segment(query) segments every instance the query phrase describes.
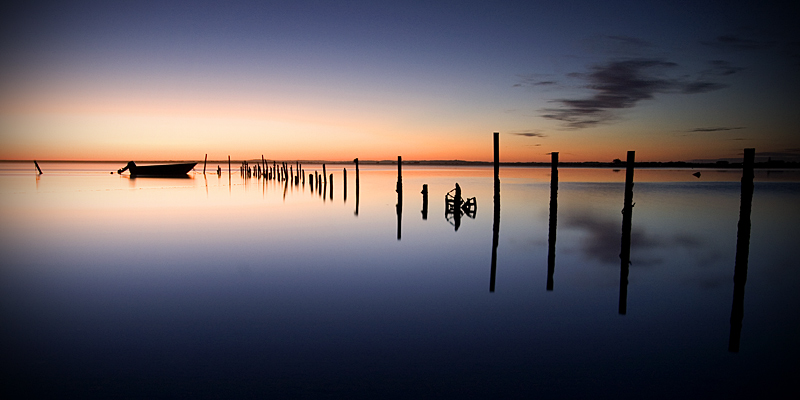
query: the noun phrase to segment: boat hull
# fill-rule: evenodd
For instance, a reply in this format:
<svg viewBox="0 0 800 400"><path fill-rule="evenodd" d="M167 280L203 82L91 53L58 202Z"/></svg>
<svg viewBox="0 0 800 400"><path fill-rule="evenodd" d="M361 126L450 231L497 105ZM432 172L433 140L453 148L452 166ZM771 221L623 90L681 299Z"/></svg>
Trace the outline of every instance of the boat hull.
<svg viewBox="0 0 800 400"><path fill-rule="evenodd" d="M165 165L151 165L139 166L131 162L126 169L130 170L131 177L183 177L196 166L197 163L163 164Z"/></svg>

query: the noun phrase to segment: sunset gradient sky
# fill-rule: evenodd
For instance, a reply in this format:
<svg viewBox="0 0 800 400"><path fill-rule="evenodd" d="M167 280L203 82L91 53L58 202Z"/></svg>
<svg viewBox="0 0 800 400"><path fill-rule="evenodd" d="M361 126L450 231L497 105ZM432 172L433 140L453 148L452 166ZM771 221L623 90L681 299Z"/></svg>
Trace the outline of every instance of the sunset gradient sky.
<svg viewBox="0 0 800 400"><path fill-rule="evenodd" d="M692 1L413 1L391 2L369 1L136 1L19 2L3 6L0 28L0 159L79 160L189 160L242 158L347 160L428 159L492 160L492 131L501 132L501 161L548 161L550 151L560 151L562 161L609 161L635 149L640 161L740 159L744 147L755 147L758 156L800 161L800 38L798 5L778 7L770 2Z"/></svg>

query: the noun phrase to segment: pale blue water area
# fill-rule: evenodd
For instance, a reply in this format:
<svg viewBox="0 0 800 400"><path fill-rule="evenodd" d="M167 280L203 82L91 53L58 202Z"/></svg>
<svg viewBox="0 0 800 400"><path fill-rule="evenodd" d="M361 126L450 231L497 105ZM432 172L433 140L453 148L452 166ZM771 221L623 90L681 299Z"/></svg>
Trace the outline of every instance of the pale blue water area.
<svg viewBox="0 0 800 400"><path fill-rule="evenodd" d="M696 179L692 170L636 170L626 314L620 315L620 256L625 171L560 169L553 290L547 291L550 169L501 167L500 208L494 291L490 293L494 215L492 167L403 166L403 212L398 220L395 165L361 165L358 202L353 164L325 166L334 176L334 194L311 192L307 175L322 166L304 165L306 182L297 186L232 174L202 174L202 163L186 179L134 178L110 174L125 163L43 163L39 178L30 163L0 163L0 290L3 390L16 398L165 397L445 398L532 397L557 398L698 398L797 395L800 322L799 268L800 184L797 172L757 171L739 352L729 352L741 171L705 171ZM445 217L444 195L458 182L465 196L478 198L475 219L463 215L458 230ZM428 218L423 220L422 184L429 188ZM342 186L344 166L347 170L347 199Z"/></svg>

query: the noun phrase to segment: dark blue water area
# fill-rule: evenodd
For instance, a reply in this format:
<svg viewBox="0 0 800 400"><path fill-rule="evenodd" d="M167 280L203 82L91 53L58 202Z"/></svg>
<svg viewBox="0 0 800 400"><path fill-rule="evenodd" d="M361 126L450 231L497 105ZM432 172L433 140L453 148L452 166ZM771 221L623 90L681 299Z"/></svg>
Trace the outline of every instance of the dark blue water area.
<svg viewBox="0 0 800 400"><path fill-rule="evenodd" d="M493 237L491 186L462 178L479 200L478 216L465 219L457 232L443 219L441 205L432 206L429 220L420 219L418 204L409 198L402 220L403 238L397 241L394 194L362 202L361 216L354 218L350 201L344 219L316 231L304 224L275 226L285 206L253 205L241 219L229 213L198 219L194 211L159 224L154 217L146 232L191 233L208 223L223 234L174 241L167 235L147 236L128 220L104 227L72 221L45 229L52 221L32 219L33 228L23 236L6 234L0 288L3 391L13 398L420 398L750 398L756 396L794 399L798 369L800 318L796 261L797 185L757 183L740 352L728 352L738 205L738 184L712 183L703 188L679 183L644 183L636 185L627 315L618 313L621 185L597 183L563 183L559 190L559 217L554 290L546 291L548 184L509 180L503 185L494 293L489 291ZM113 233L127 227L135 245L116 239ZM40 245L30 244L39 232Z"/></svg>

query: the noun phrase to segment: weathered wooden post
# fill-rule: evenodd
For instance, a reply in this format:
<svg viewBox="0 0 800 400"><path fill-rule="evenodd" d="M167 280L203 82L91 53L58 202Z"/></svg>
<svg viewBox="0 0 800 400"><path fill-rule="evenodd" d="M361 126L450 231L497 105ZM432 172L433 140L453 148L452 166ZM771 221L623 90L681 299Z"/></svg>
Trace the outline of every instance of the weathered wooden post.
<svg viewBox="0 0 800 400"><path fill-rule="evenodd" d="M743 316L743 306L748 267L750 235L751 231L751 218L752 200L754 189L754 164L755 148L744 149L743 168L741 183L740 216L737 228L737 239L734 278L734 290L731 315L730 319L729 352L739 353Z"/></svg>
<svg viewBox="0 0 800 400"><path fill-rule="evenodd" d="M635 151L628 151L626 163L626 176L624 200L622 231L621 250L620 257L621 261L620 280L619 311L619 315L625 315L627 308L627 290L630 260L631 235L632 219L634 175Z"/></svg>
<svg viewBox="0 0 800 400"><path fill-rule="evenodd" d="M493 236L490 284L489 292L493 293L495 291L496 275L497 249L499 242L500 210L500 192L499 169L499 132L493 132L494 176L494 191Z"/></svg>
<svg viewBox="0 0 800 400"><path fill-rule="evenodd" d="M548 241L548 268L546 288L547 291L552 291L554 284L553 278L554 274L555 262L556 233L557 225L557 202L558 180L558 152L551 152L551 176L550 197L549 218Z"/></svg>
<svg viewBox="0 0 800 400"><path fill-rule="evenodd" d="M354 215L358 216L359 209L360 189L359 169L358 162L358 158L355 158L354 161L355 166L356 182L356 201Z"/></svg>
<svg viewBox="0 0 800 400"><path fill-rule="evenodd" d="M206 152L204 160L203 174L205 175L206 173L207 154Z"/></svg>
<svg viewBox="0 0 800 400"><path fill-rule="evenodd" d="M423 220L427 220L428 210L428 185L423 183L423 187L421 192L423 196L423 200L422 211L421 210Z"/></svg>
<svg viewBox="0 0 800 400"><path fill-rule="evenodd" d="M403 203L402 173L402 157L398 155L397 160L398 170L398 174L396 186L397 198L396 210L397 214L397 240L401 240L402 213Z"/></svg>
<svg viewBox="0 0 800 400"><path fill-rule="evenodd" d="M346 202L347 198L347 172L346 168L343 168L343 201Z"/></svg>
<svg viewBox="0 0 800 400"><path fill-rule="evenodd" d="M329 178L330 188L330 193L329 195L331 200L333 200L334 187L333 180L333 173L331 173Z"/></svg>
<svg viewBox="0 0 800 400"><path fill-rule="evenodd" d="M231 160L229 154L228 157L228 162L229 172L229 176L231 173Z"/></svg>
<svg viewBox="0 0 800 400"><path fill-rule="evenodd" d="M314 191L314 179L313 179L311 174L309 174L309 183L310 189L313 194Z"/></svg>
<svg viewBox="0 0 800 400"><path fill-rule="evenodd" d="M499 181L499 132L493 132L493 142L494 164L494 177L495 181Z"/></svg>
<svg viewBox="0 0 800 400"><path fill-rule="evenodd" d="M326 168L325 164L322 164L323 171L322 175L323 183L327 188L327 175Z"/></svg>
<svg viewBox="0 0 800 400"><path fill-rule="evenodd" d="M34 160L34 163L39 175L43 174L43 173L36 160Z"/></svg>

